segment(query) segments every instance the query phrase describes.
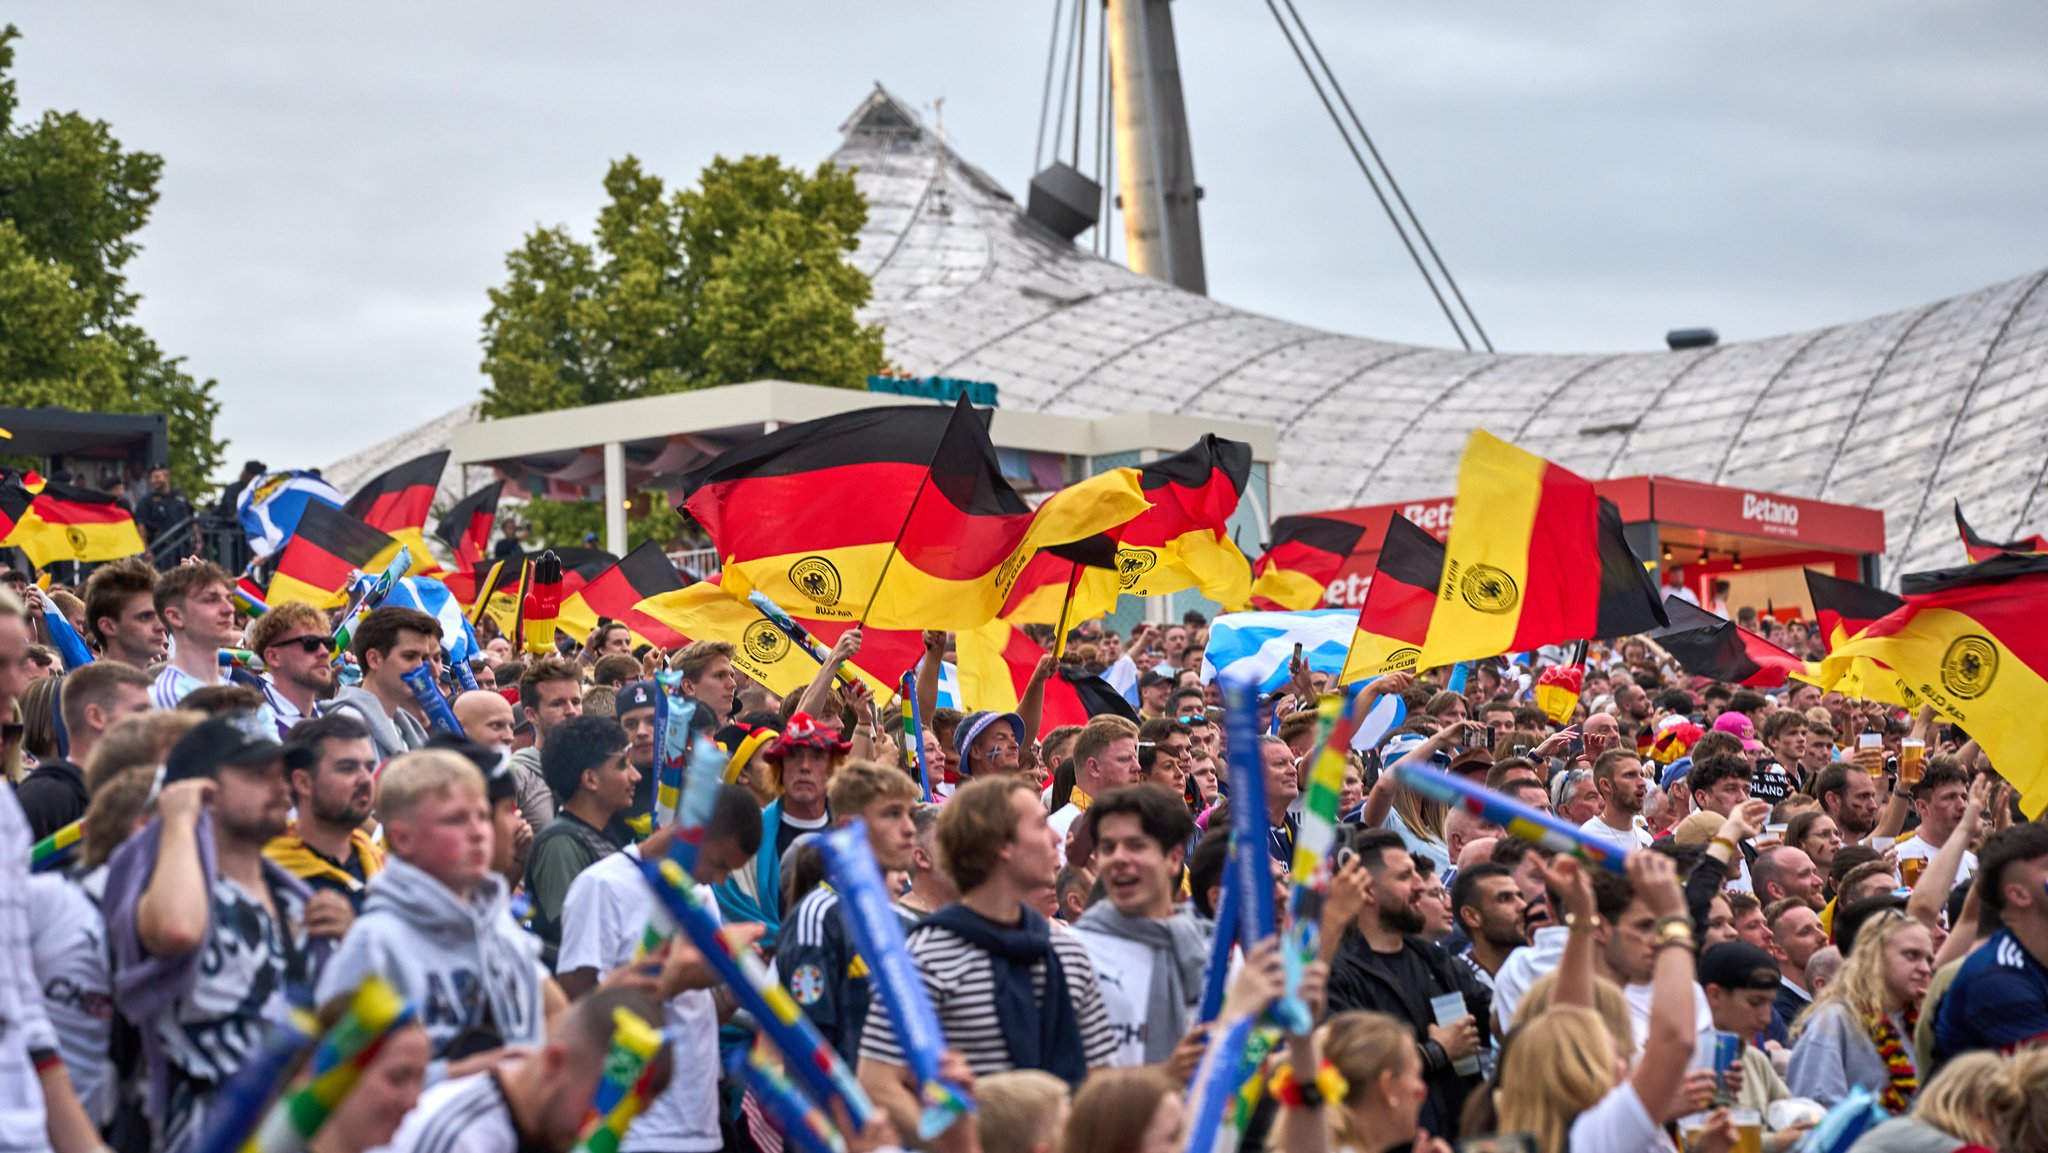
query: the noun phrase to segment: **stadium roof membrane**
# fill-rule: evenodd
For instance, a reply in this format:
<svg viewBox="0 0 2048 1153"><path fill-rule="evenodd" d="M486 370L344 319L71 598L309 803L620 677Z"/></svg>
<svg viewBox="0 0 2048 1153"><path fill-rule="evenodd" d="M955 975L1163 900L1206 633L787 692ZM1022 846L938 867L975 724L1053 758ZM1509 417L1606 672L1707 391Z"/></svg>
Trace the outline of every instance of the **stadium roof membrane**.
<svg viewBox="0 0 2048 1153"><path fill-rule="evenodd" d="M2025 535L2048 519L2048 270L1917 308L1806 332L1689 351L1529 355L1477 353L1371 340L1266 317L1141 276L1066 241L1030 219L1012 194L941 142L910 108L878 87L845 122L833 163L853 169L870 211L853 261L873 278L874 299L865 317L884 326L889 359L909 373L997 382L1003 407L1089 417L1144 410L1275 424L1279 433L1272 515L1451 494L1466 435L1479 425L1592 478L1651 473L1881 508L1887 517L1886 575L1963 562L1948 502L1960 498L1976 531L1995 538ZM450 430L475 412L472 404L330 467L328 476L345 490L390 465L447 443ZM461 491L452 466L443 489Z"/></svg>

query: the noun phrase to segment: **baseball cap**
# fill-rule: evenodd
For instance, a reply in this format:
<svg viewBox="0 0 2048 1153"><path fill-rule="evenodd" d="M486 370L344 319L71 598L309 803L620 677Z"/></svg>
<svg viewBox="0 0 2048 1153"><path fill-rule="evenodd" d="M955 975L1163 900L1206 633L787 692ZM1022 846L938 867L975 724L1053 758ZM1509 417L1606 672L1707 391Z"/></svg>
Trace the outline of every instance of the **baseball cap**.
<svg viewBox="0 0 2048 1153"><path fill-rule="evenodd" d="M1447 771L1456 774L1470 774L1476 771L1482 779L1493 768L1494 762L1491 753L1480 749L1470 749L1455 756L1447 767Z"/></svg>
<svg viewBox="0 0 2048 1153"><path fill-rule="evenodd" d="M1722 713L1715 721L1713 727L1715 731L1731 733L1739 738L1745 751L1756 751L1765 747L1756 739L1754 725L1745 714L1730 711Z"/></svg>
<svg viewBox="0 0 2048 1153"><path fill-rule="evenodd" d="M1703 986L1711 985L1730 990L1774 991L1779 988L1781 971L1775 959L1764 949L1744 941L1737 940L1711 945L1699 955L1697 980Z"/></svg>
<svg viewBox="0 0 2048 1153"><path fill-rule="evenodd" d="M955 751L963 766L967 762L969 750L977 738L992 724L999 720L1006 722L1010 728L1015 739L1021 746L1025 740L1025 728L1021 717L1014 713L999 713L984 710L971 713L960 721L955 730Z"/></svg>
<svg viewBox="0 0 2048 1153"><path fill-rule="evenodd" d="M165 784L191 779L216 777L221 766L260 767L283 760L283 747L276 739L276 727L255 712L237 712L209 718L195 726L177 741L165 757Z"/></svg>
<svg viewBox="0 0 2048 1153"><path fill-rule="evenodd" d="M616 691L614 716L621 716L633 709L657 707L659 688L653 680L641 680L624 684Z"/></svg>
<svg viewBox="0 0 2048 1153"><path fill-rule="evenodd" d="M432 749L444 749L462 756L475 764L485 778L487 801L494 806L502 800L516 799L517 786L513 776L510 758L494 749L449 733L438 732L429 737L425 747Z"/></svg>

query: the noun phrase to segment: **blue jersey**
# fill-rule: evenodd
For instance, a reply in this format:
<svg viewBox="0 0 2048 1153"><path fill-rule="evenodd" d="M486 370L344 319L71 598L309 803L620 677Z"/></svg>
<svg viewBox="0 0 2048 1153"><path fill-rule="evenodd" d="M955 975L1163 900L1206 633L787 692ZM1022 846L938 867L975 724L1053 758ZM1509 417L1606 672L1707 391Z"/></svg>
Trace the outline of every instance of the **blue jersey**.
<svg viewBox="0 0 2048 1153"><path fill-rule="evenodd" d="M1971 1050L2012 1051L2016 1046L2048 1037L2048 968L2030 954L2008 929L2002 929L1963 962L1938 1009L1934 1033L1937 1063Z"/></svg>

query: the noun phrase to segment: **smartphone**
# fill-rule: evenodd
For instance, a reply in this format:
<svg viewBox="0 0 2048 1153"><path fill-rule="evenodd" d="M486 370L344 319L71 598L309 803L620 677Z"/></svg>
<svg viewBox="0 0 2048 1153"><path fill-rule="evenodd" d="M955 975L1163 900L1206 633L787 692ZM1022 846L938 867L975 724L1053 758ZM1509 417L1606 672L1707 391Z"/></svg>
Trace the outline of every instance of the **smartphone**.
<svg viewBox="0 0 2048 1153"><path fill-rule="evenodd" d="M1529 757L1531 750L1530 746L1518 744L1512 747L1513 755L1517 758L1525 759Z"/></svg>
<svg viewBox="0 0 2048 1153"><path fill-rule="evenodd" d="M1486 726L1486 748L1490 751L1495 747L1498 741L1498 733L1496 725L1489 723Z"/></svg>
<svg viewBox="0 0 2048 1153"><path fill-rule="evenodd" d="M1583 756L1585 752L1585 746L1581 735L1575 732L1571 737L1567 747L1570 757L1575 758Z"/></svg>
<svg viewBox="0 0 2048 1153"><path fill-rule="evenodd" d="M1298 662L1302 661L1304 651L1302 642L1296 642L1293 647L1293 661Z"/></svg>

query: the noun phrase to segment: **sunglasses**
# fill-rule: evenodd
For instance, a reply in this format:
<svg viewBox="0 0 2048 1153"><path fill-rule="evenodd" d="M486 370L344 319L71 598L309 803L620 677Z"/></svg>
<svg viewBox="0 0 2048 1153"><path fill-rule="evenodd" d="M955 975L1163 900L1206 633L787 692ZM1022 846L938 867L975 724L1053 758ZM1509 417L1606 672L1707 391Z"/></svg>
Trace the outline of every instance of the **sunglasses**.
<svg viewBox="0 0 2048 1153"><path fill-rule="evenodd" d="M329 637L312 634L274 641L272 647L286 647L295 646L309 656L328 652L332 650L332 642Z"/></svg>

